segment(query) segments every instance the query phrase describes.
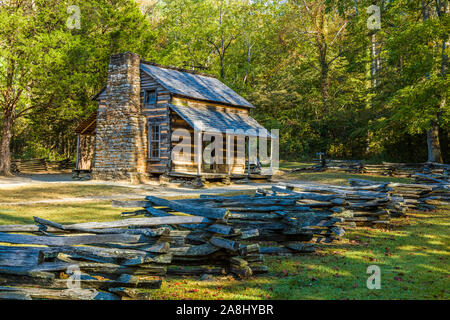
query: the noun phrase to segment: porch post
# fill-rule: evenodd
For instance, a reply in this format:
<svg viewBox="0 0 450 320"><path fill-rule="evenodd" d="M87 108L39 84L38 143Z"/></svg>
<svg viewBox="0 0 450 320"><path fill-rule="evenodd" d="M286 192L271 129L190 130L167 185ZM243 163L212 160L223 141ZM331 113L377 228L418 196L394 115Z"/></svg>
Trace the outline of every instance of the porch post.
<svg viewBox="0 0 450 320"><path fill-rule="evenodd" d="M271 141L270 156L270 173L273 174L272 171L273 173L273 159L274 145L274 141L272 137L270 140Z"/></svg>
<svg viewBox="0 0 450 320"><path fill-rule="evenodd" d="M230 135L231 134L226 134L226 158L228 173L228 175L231 175L232 162L234 155L234 142L232 146L231 142L232 140L230 139L234 139L234 136ZM233 147L233 151L229 148Z"/></svg>
<svg viewBox="0 0 450 320"><path fill-rule="evenodd" d="M79 170L79 163L80 147L80 134L77 134L77 148L76 165L76 170Z"/></svg>
<svg viewBox="0 0 450 320"><path fill-rule="evenodd" d="M248 147L248 152L247 150L248 154L248 178L250 178L250 156L251 152L250 141L250 136L247 137Z"/></svg>
<svg viewBox="0 0 450 320"><path fill-rule="evenodd" d="M195 146L197 150L196 149L197 161L197 175L200 176L201 176L202 169L201 171L202 163L202 133L203 132L199 131L195 134L197 134L197 145Z"/></svg>

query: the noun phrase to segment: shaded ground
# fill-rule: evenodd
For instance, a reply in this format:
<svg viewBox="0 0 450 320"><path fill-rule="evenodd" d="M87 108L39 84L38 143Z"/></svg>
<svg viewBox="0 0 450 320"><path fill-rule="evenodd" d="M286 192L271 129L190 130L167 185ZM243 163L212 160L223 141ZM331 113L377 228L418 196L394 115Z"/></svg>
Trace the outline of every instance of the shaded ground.
<svg viewBox="0 0 450 320"><path fill-rule="evenodd" d="M64 183L72 182L72 174L45 174L20 174L10 177L4 177L0 176L0 188L3 187L19 186L23 185L23 186L31 184L38 184L44 182L66 182Z"/></svg>
<svg viewBox="0 0 450 320"><path fill-rule="evenodd" d="M189 197L207 193L211 194L231 192L244 192L262 187L270 187L270 184L266 183L234 184L230 186L223 185L219 183L211 184L206 188L202 189L196 189L180 187L180 184L172 184L160 185L155 183L149 184L132 185L132 184L97 181L73 182L59 182L36 182L21 184L0 185L0 206L41 204L78 202L110 200L115 199L142 199L147 195L151 195L167 197Z"/></svg>

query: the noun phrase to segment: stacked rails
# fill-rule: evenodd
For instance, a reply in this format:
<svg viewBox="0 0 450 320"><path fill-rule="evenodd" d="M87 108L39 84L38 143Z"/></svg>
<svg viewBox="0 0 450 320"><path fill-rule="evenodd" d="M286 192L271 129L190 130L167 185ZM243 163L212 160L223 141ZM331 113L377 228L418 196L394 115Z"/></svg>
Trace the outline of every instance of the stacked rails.
<svg viewBox="0 0 450 320"><path fill-rule="evenodd" d="M404 215L406 208L401 197L391 197L384 189L384 184L359 187L353 187L326 185L296 184L287 183L284 184L286 192L303 196L299 203L306 206L310 206L317 210L338 214L344 221L340 226L352 227L353 226L370 226L389 225L391 217ZM272 187L276 191L281 191L279 187Z"/></svg>
<svg viewBox="0 0 450 320"><path fill-rule="evenodd" d="M309 253L314 252L314 242L330 242L344 234L344 229L338 225L345 221L338 213L313 210L308 206L300 205L296 202L303 197L295 195L280 196L271 191L259 190L253 195L225 196L203 195L195 199L167 200L150 196L144 201L116 201L113 205L124 207L135 207L140 206L145 209L132 212L124 212L123 215L169 216L180 212L202 214L200 208L214 212L222 210L227 211L226 223L216 224L207 226L181 225L173 226L173 233L179 232L187 234L185 240L192 244L198 244L219 237L223 240L238 240L244 243L247 248L252 248L251 262L246 256L239 256L242 260L247 260L251 269L255 267L253 259L263 259L260 254ZM258 246L263 242L277 243L277 246ZM257 267L259 273L267 268ZM193 212L190 208L195 208Z"/></svg>
<svg viewBox="0 0 450 320"><path fill-rule="evenodd" d="M231 214L226 208L212 208L199 202L192 203L188 200L179 200L175 201L149 196L143 201L113 201L113 207L142 207L143 209L135 211L121 213L125 217L143 215L150 217L170 218L200 216L205 220L203 224L166 224L170 231L163 239L170 243L170 252L173 256L172 262L166 274L177 275L223 274L232 274L244 279L254 274L267 272L267 267L263 264L264 258L260 253L260 246L256 244L247 244L242 241L258 236L258 230L254 229L242 230L234 228L227 221Z"/></svg>
<svg viewBox="0 0 450 320"><path fill-rule="evenodd" d="M324 159L320 160L315 160L318 164L309 167L292 169L292 172L297 172L302 171L309 172L332 171L336 172L359 173L399 177L413 177L416 173L444 175L448 178L448 172L450 172L450 165L446 164L432 163L394 163L384 162L381 164L365 164L360 160L333 160Z"/></svg>
<svg viewBox="0 0 450 320"><path fill-rule="evenodd" d="M389 176L399 177L403 177L405 178L410 177L416 172L422 171L424 168L425 164L415 163L395 163L383 162L383 164L385 168L385 174Z"/></svg>
<svg viewBox="0 0 450 320"><path fill-rule="evenodd" d="M338 172L345 172L362 173L364 169L364 166L361 160L326 160L325 162L325 166L326 170L328 170Z"/></svg>
<svg viewBox="0 0 450 320"><path fill-rule="evenodd" d="M48 171L48 168L46 159L32 159L28 160L12 160L11 163L13 172L44 172Z"/></svg>
<svg viewBox="0 0 450 320"><path fill-rule="evenodd" d="M308 172L312 171L313 172L327 171L346 172L359 173L363 173L364 166L361 160L340 160L318 159L314 159L314 162L319 162L314 165L309 167L299 168L292 169L292 172L306 171Z"/></svg>
<svg viewBox="0 0 450 320"><path fill-rule="evenodd" d="M257 255L259 246L242 246L238 243L227 239L213 238L207 243L202 240L200 236L194 235L202 245L182 245L190 235L182 232L172 232L166 225L193 225L212 226L220 219L213 219L197 216L170 216L150 218L132 218L109 222L94 222L65 225L35 217L36 225L18 225L0 226L0 242L11 245L0 247L0 299L104 299L113 300L123 298L148 299L148 293L139 289L158 289L163 281L158 277L165 275L172 266L196 263L200 256L208 266L222 263L231 272L244 276L250 276L248 265L240 256L244 256L255 265L262 260ZM80 288L75 290L68 285L67 277L77 270L81 272L78 276ZM31 233L40 235L26 235L20 233ZM73 283L73 279L68 280Z"/></svg>
<svg viewBox="0 0 450 320"><path fill-rule="evenodd" d="M390 197L402 199L404 204L408 209L421 210L425 211L428 210L435 210L437 206L446 205L450 204L450 185L441 183L439 184L415 184L393 183L385 183L380 185L375 182L366 180L356 179L348 179L351 185L356 188L364 188L376 186L382 186L383 190L388 193Z"/></svg>
<svg viewBox="0 0 450 320"><path fill-rule="evenodd" d="M415 184L423 184L444 185L450 185L450 175L447 173L449 172L445 172L441 174L437 173L431 174L427 174L415 173L413 176L415 180Z"/></svg>
<svg viewBox="0 0 450 320"><path fill-rule="evenodd" d="M44 158L40 159L31 159L27 160L17 159L11 161L12 171L15 172L27 172L38 173L52 171L71 169L75 167L75 163L71 160L67 159L59 161L50 161L47 159Z"/></svg>

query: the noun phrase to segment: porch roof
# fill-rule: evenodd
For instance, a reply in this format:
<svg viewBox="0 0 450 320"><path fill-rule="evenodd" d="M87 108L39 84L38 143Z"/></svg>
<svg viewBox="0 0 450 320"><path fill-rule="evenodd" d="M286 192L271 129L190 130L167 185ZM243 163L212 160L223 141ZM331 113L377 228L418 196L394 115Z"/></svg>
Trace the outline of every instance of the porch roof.
<svg viewBox="0 0 450 320"><path fill-rule="evenodd" d="M97 113L93 112L89 117L80 122L80 123L75 130L75 133L85 135L91 135L95 134L96 121Z"/></svg>
<svg viewBox="0 0 450 320"><path fill-rule="evenodd" d="M233 112L223 112L207 108L197 107L188 107L169 104L169 107L175 112L195 130L211 133L221 133L226 134L228 132L233 135L263 137L271 139L277 138L273 135L253 118L245 114ZM227 130L235 130L232 132Z"/></svg>

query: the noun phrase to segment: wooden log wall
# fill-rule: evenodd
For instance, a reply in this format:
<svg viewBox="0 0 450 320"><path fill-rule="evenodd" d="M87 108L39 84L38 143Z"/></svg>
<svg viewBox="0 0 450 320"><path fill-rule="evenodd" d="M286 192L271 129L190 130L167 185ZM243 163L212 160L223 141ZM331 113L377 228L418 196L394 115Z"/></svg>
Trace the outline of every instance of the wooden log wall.
<svg viewBox="0 0 450 320"><path fill-rule="evenodd" d="M176 146L182 147L185 146L189 148L191 152L190 160L184 159L173 159L171 165L171 171L178 173L197 173L197 159L195 159L194 131L189 124L176 113L172 111L170 113L170 125L172 134L176 129L186 130L190 135L190 144L183 143L182 145L181 140L171 142L171 151ZM202 163L202 173L221 173L228 174L227 156L226 149L227 143L225 135L222 142L222 154L223 164L217 164L212 166ZM234 137L234 158L230 173L233 174L244 174L245 170L245 149L243 154L237 147L237 137ZM204 149L206 143L203 143L202 150ZM204 133L202 133L202 141L203 137Z"/></svg>
<svg viewBox="0 0 450 320"><path fill-rule="evenodd" d="M149 123L159 124L161 129L161 153L159 159L148 159L148 141L146 141L147 159L147 172L152 173L163 173L167 171L170 165L170 124L169 113L170 111L168 105L171 99L170 92L161 86L157 81L141 70L140 72L141 80L141 100L143 113ZM144 102L145 92L148 90L156 90L157 97L157 101L156 105L146 105ZM148 139L148 128L146 128L146 136Z"/></svg>

